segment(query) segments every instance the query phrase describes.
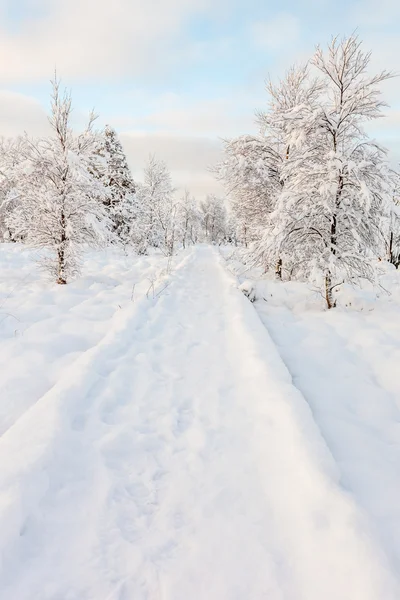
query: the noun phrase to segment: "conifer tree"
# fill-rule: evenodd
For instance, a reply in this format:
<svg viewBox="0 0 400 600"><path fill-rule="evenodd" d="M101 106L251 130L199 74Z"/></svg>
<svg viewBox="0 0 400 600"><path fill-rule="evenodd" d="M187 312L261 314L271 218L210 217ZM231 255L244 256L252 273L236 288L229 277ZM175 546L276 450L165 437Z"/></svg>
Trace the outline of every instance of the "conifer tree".
<svg viewBox="0 0 400 600"><path fill-rule="evenodd" d="M136 188L122 145L115 130L110 125L106 125L103 134L98 137L97 148L92 160L92 172L99 178L106 190L106 195L103 201L113 225L113 231L116 237L124 244L129 243L134 220L136 216L136 198L135 194Z"/></svg>

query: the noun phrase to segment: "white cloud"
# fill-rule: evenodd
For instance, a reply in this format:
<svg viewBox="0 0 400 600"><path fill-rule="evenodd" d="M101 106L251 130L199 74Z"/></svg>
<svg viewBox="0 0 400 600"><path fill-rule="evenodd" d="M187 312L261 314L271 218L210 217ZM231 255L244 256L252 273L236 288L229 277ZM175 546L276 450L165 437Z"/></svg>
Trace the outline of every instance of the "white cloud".
<svg viewBox="0 0 400 600"><path fill-rule="evenodd" d="M188 98L169 92L147 98L149 109L147 114L139 118L118 118L109 121L123 131L120 136L134 174L139 180L142 176L142 169L149 154L153 153L165 160L171 171L175 185L181 189L187 187L198 197L202 197L208 193L224 194L223 189L209 169L221 159L222 142L220 138L255 131L254 116L254 97L232 89L226 98L190 102Z"/></svg>
<svg viewBox="0 0 400 600"><path fill-rule="evenodd" d="M109 78L119 78L128 73L132 75L165 68L167 64L177 58L177 48L184 39L185 31L184 24L189 17L204 10L209 0L104 0L47 0L41 3L40 11L34 12L35 3L27 4L19 9L26 12L17 27L8 28L2 18L0 28L0 77L6 80L33 80L49 76L55 66L64 77ZM6 0L5 7L15 8L14 0Z"/></svg>
<svg viewBox="0 0 400 600"><path fill-rule="evenodd" d="M209 193L223 193L222 189L210 171L210 167L216 164L221 158L221 144L218 140L192 136L188 137L173 135L164 132L152 133L133 131L120 134L120 138L129 161L133 174L139 181L142 177L142 171L148 156L153 153L165 161L171 171L174 183L180 189L187 187L196 197L201 197Z"/></svg>
<svg viewBox="0 0 400 600"><path fill-rule="evenodd" d="M179 95L171 93L166 93L156 97L148 98L148 104L149 108L147 113L137 118L132 117L116 116L110 122L121 129L143 129L182 135L226 137L255 130L254 119L255 104L256 100L254 96L241 94L236 90L231 90L231 95L223 98L207 99L200 101L194 101Z"/></svg>
<svg viewBox="0 0 400 600"><path fill-rule="evenodd" d="M6 137L16 136L24 133L25 131L31 135L35 136L45 134L49 129L49 127L45 111L38 101L28 96L10 91L0 91L0 135Z"/></svg>

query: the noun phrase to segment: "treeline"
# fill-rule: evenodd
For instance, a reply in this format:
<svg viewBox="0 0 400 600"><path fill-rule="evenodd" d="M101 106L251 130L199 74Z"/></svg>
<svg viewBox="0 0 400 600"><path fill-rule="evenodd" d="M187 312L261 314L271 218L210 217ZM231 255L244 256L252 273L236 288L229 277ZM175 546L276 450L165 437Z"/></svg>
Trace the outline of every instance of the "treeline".
<svg viewBox="0 0 400 600"><path fill-rule="evenodd" d="M224 141L224 159L217 169L217 177L224 183L236 217L238 238L248 250L250 260L268 270L274 269L278 278L295 279L315 283L325 297L328 308L335 306L335 293L343 283L359 283L362 278L377 283L377 266L381 260L388 260L398 267L400 250L399 176L391 166L386 150L368 136L364 128L367 123L379 118L385 105L380 96L380 84L393 75L385 71L372 75L369 70L370 54L363 52L360 41L354 35L347 39L333 39L326 51L319 47L306 66L292 67L280 82L267 82L268 102L267 109L256 116L259 129L259 135L246 135Z"/></svg>
<svg viewBox="0 0 400 600"><path fill-rule="evenodd" d="M77 134L71 128L71 94L61 91L59 82L56 78L52 83L51 110L49 118L51 136L33 139L27 135L14 139L0 140L0 241L22 242L43 250L41 262L59 284L64 284L78 273L82 253L87 245L96 248L111 244L130 247L140 254L145 254L153 248L171 256L177 248L203 241L221 243L229 237L229 225L225 202L213 195L198 203L188 190L179 195L173 185L171 175L165 163L152 155L147 162L141 184L134 181L122 146L114 129L107 125L103 131L95 130L96 115L91 114L83 133Z"/></svg>

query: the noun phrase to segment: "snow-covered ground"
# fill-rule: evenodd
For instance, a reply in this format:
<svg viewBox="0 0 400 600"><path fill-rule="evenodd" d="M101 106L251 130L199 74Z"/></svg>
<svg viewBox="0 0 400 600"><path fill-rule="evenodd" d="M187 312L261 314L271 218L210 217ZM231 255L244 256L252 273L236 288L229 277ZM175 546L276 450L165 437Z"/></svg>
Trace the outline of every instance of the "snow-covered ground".
<svg viewBox="0 0 400 600"><path fill-rule="evenodd" d="M400 575L400 375L400 273L390 265L383 265L382 290L375 292L367 286L363 289L344 288L337 293L339 308L331 311L324 310L324 300L305 284L294 282L280 283L256 270L249 270L234 258L235 254L228 248L225 253L231 269L242 282L242 287L253 296L254 305L290 372L294 385L301 391L311 410L315 421L337 465L342 487L350 492L354 499L365 512L396 572Z"/></svg>
<svg viewBox="0 0 400 600"><path fill-rule="evenodd" d="M0 244L0 388L1 392L0 413L0 435L6 431L22 414L56 383L66 368L85 352L96 345L120 317L120 313L148 292L149 296L153 295L152 284L157 282L170 266L164 256L138 257L110 249L103 252L92 252L86 256L82 276L65 287L49 283L47 276L37 268L38 253L15 244Z"/></svg>
<svg viewBox="0 0 400 600"><path fill-rule="evenodd" d="M110 253L89 255L82 278L65 288L44 282L30 266L28 253L15 246L2 246L1 251L0 408L2 432L0 439L0 599L7 600L393 600L400 598L400 576L396 543L398 520L399 425L395 377L384 371L385 357L392 361L398 329L380 328L383 318L367 328L358 311L325 314L318 309L294 311L287 304L259 301L255 304L268 328L263 326L254 308L239 290L217 249L199 246L175 258L170 273L162 257L136 258ZM381 365L368 372L374 353Z"/></svg>

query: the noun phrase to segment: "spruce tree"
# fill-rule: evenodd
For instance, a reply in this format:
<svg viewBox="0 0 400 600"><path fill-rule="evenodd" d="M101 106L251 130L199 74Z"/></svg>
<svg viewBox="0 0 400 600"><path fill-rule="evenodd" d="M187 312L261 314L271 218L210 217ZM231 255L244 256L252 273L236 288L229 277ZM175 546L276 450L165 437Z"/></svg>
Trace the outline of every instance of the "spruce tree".
<svg viewBox="0 0 400 600"><path fill-rule="evenodd" d="M133 222L135 218L136 210L136 202L135 195L136 187L121 143L115 130L111 126L106 125L97 151L97 155L93 169L101 180L107 191L105 200L103 201L108 211L110 218L113 223L114 234L125 244L129 242Z"/></svg>

